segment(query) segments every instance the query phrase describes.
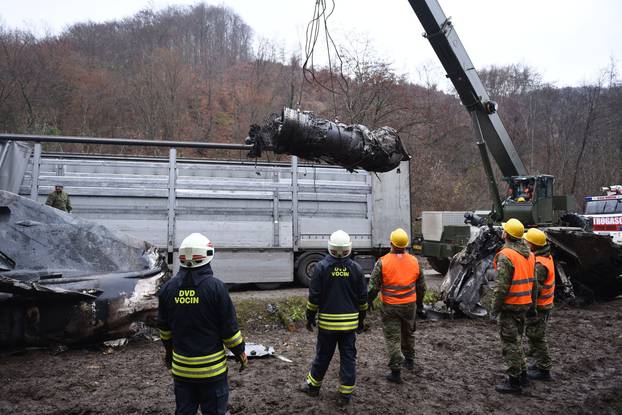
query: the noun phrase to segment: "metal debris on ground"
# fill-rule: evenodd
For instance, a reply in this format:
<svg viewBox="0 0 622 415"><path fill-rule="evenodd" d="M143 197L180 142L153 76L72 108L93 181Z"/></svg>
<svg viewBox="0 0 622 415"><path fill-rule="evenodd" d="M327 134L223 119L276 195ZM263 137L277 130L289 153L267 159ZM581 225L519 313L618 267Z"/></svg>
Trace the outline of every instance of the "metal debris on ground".
<svg viewBox="0 0 622 415"><path fill-rule="evenodd" d="M362 125L347 125L314 116L312 113L298 111L285 107L280 115L274 114L264 126L253 124L245 143L255 145L247 156L252 157L261 157L262 152L269 150L279 154L295 155L311 161L323 161L329 164L339 165L350 171L358 169L374 172L385 172L395 169L401 162L411 159L396 131L388 126L372 130Z"/></svg>
<svg viewBox="0 0 622 415"><path fill-rule="evenodd" d="M292 361L286 357L276 353L272 346L265 346L261 344L251 343L246 342L245 345L245 351L248 357L249 358L253 358L274 357L285 362L292 363ZM234 358L234 355L231 351L227 350L226 355L230 358Z"/></svg>
<svg viewBox="0 0 622 415"><path fill-rule="evenodd" d="M575 301L575 295L587 301L602 300L611 300L622 293L622 246L616 244L610 239L579 228L559 227L550 227L545 229L556 265L556 301ZM470 317L484 317L489 313L482 299L491 291L496 274L491 265L495 255L503 245L501 228L497 226L481 226L477 235L465 248L453 257L440 288L442 299L450 309Z"/></svg>
<svg viewBox="0 0 622 415"><path fill-rule="evenodd" d="M39 345L91 343L132 335L136 327L131 324L136 321L154 321L157 310L157 290L169 275L164 259L153 245L126 235L113 232L103 226L75 218L71 215L9 192L0 191L0 349Z"/></svg>

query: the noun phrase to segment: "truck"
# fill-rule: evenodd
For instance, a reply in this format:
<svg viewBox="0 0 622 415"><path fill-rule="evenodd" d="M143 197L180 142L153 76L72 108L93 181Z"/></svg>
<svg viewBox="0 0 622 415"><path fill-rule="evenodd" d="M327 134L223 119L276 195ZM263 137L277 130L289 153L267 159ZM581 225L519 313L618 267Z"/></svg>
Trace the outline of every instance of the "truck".
<svg viewBox="0 0 622 415"><path fill-rule="evenodd" d="M584 215L591 221L593 232L598 234L611 236L615 243L622 244L622 185L613 185L600 188L606 194L598 196L589 196L585 197L585 206Z"/></svg>
<svg viewBox="0 0 622 415"><path fill-rule="evenodd" d="M41 137L11 136L14 140L35 140L34 152L24 151L23 143L11 152L23 158L21 171L23 175L15 192L43 203L55 185L62 185L70 195L74 215L150 242L166 252L173 271L178 268L177 249L184 237L193 232L205 233L213 242L217 253L213 265L216 275L229 284L254 283L266 289L295 280L307 287L316 263L325 256L328 236L338 228L350 233L353 243L353 257L369 274L377 257L389 250L388 234L396 227L409 227L411 221L409 161L404 161L393 171L374 174L361 170L349 172L340 167L302 163L294 156L287 162L256 162L245 158L236 161L177 158L176 143L171 144L168 158L109 155L50 153L42 151ZM84 142L85 138L77 137L68 142ZM47 141L60 140L49 136ZM14 181L17 174L8 174Z"/></svg>

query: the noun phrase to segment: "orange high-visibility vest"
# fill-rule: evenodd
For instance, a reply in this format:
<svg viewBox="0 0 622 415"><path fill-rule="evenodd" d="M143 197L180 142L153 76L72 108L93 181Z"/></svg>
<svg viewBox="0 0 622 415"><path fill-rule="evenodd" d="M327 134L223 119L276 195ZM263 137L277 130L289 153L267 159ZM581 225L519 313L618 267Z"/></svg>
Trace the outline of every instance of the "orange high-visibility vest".
<svg viewBox="0 0 622 415"><path fill-rule="evenodd" d="M493 262L494 269L497 270L497 258L499 254L502 254L510 260L514 268L514 273L512 277L512 281L507 294L504 299L504 304L523 305L527 305L532 303L531 293L532 293L535 271L535 258L532 252L528 258L509 248L503 248L496 255Z"/></svg>
<svg viewBox="0 0 622 415"><path fill-rule="evenodd" d="M555 272L554 263L551 255L546 256L536 256L536 262L542 264L547 270L547 277L543 285L538 287L539 288L539 292L537 300L537 306L545 306L553 303L554 299L555 283Z"/></svg>
<svg viewBox="0 0 622 415"><path fill-rule="evenodd" d="M417 298L416 293L416 282L420 275L420 271L417 259L413 256L407 253L400 254L390 253L381 258L382 270L382 287L380 297L383 302L387 304L403 304L415 302Z"/></svg>

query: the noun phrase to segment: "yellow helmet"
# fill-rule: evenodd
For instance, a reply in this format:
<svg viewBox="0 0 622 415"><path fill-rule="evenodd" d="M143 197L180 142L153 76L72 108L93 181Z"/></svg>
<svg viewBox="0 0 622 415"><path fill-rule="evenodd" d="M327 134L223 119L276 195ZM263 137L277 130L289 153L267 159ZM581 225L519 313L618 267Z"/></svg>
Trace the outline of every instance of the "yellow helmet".
<svg viewBox="0 0 622 415"><path fill-rule="evenodd" d="M524 226L518 219L512 218L506 222L502 223L502 227L505 232L515 238L519 239L523 237L524 230Z"/></svg>
<svg viewBox="0 0 622 415"><path fill-rule="evenodd" d="M546 245L547 241L546 234L542 231L536 228L530 228L524 236L524 239L534 245L538 246L542 246Z"/></svg>
<svg viewBox="0 0 622 415"><path fill-rule="evenodd" d="M518 197L516 200L516 202L520 203L524 203L526 201L524 197Z"/></svg>
<svg viewBox="0 0 622 415"><path fill-rule="evenodd" d="M390 236L390 240L393 245L398 248L403 248L407 247L409 243L409 239L407 234L406 231L401 228L397 228L392 232Z"/></svg>

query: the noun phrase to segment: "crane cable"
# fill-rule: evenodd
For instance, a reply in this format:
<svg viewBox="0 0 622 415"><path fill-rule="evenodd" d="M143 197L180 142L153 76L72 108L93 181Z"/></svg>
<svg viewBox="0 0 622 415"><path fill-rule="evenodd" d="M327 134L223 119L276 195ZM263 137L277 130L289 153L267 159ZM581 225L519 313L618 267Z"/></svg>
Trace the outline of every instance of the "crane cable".
<svg viewBox="0 0 622 415"><path fill-rule="evenodd" d="M327 0L316 0L314 10L313 17L307 26L305 37L305 60L302 67L302 75L298 105L299 109L302 102L304 85L305 81L312 84L315 83L332 94L334 115L337 119L337 103L336 96L344 93L335 90L335 79L333 71L333 62L331 56L331 46L339 62L340 75L341 81L337 80L338 85L342 91L347 91L349 86L343 70L343 60L335 43L328 29L327 21L333 13L335 9L335 1L331 0L331 6L329 11L327 11ZM326 85L317 78L314 66L314 53L322 25L326 43L328 62L328 66L330 77L330 86Z"/></svg>

